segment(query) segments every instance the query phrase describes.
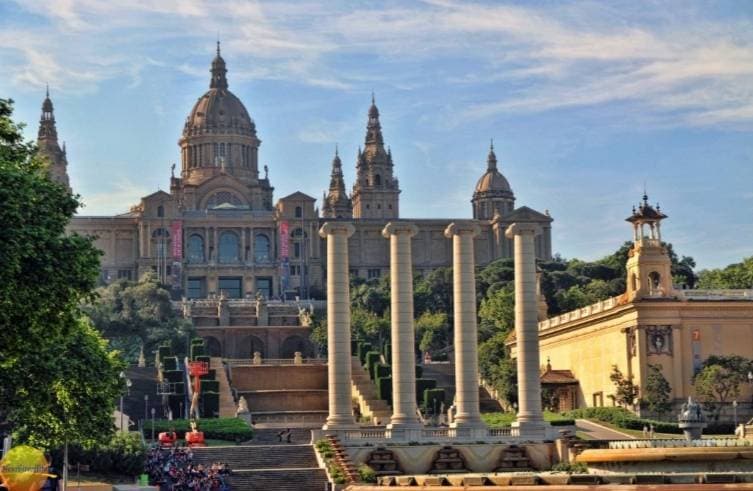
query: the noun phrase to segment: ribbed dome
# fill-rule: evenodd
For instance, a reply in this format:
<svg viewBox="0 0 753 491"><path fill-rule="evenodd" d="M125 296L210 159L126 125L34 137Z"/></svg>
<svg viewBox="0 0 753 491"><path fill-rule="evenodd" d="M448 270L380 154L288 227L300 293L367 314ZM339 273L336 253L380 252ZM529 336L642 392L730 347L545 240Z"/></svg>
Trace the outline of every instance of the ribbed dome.
<svg viewBox="0 0 753 491"><path fill-rule="evenodd" d="M255 125L239 98L227 89L217 88L211 88L197 101L187 119L184 131L185 136L207 132L217 131L221 129L233 133L237 133L251 135L255 135Z"/></svg>
<svg viewBox="0 0 753 491"><path fill-rule="evenodd" d="M475 189L475 193L508 193L513 194L508 180L497 170L497 159L492 145L490 149L487 161L488 166L486 171L478 181Z"/></svg>
<svg viewBox="0 0 753 491"><path fill-rule="evenodd" d="M488 171L481 177L477 183L475 190L476 193L486 193L495 191L512 193L512 191L508 181L497 169Z"/></svg>

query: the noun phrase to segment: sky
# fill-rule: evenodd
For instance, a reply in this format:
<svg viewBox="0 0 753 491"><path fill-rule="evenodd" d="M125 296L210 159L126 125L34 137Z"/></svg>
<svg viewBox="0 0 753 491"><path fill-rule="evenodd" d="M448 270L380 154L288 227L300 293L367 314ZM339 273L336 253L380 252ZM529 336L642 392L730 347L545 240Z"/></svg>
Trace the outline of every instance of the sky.
<svg viewBox="0 0 753 491"><path fill-rule="evenodd" d="M511 183L517 204L552 213L554 251L567 258L595 259L614 252L632 233L624 219L645 192L668 216L662 233L679 254L695 257L699 269L725 266L753 253L753 1L588 1L474 2L446 0L377 2L358 1L132 0L0 0L0 96L15 99L15 119L27 122L26 137L35 138L46 83L53 99L60 139L67 142L70 183L86 204L80 215L103 215L124 212L141 197L169 186L170 165L179 159L178 139L193 104L208 89L210 64L218 36L227 65L230 88L245 103L261 137L260 166L267 164L276 199L299 190L320 199L328 184L334 148L338 144L348 188L354 183L356 150L363 142L372 90L380 111L385 143L391 147L401 190L401 218L471 217L471 198L476 182L485 170L489 143L493 139L500 170Z"/></svg>

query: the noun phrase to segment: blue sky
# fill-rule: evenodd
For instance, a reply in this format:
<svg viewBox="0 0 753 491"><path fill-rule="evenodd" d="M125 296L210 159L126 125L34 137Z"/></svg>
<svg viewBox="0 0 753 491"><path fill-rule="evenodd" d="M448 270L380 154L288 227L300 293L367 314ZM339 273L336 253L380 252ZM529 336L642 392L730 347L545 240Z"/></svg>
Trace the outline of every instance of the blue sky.
<svg viewBox="0 0 753 491"><path fill-rule="evenodd" d="M553 249L566 257L594 259L614 251L631 233L624 219L646 188L669 216L662 233L681 254L694 256L700 267L720 267L753 253L753 1L463 2L436 0L422 2L308 1L275 2L174 0L117 2L112 0L0 1L0 96L16 100L16 118L28 122L27 135L34 138L45 84L50 83L60 137L67 142L71 183L87 204L82 214L108 214L127 210L139 197L167 187L171 163L179 159L177 141L192 104L208 88L210 63L219 32L231 90L240 97L255 120L261 140L260 163L268 165L276 199L299 189L319 199L327 184L335 143L339 144L348 188L353 183L356 150L363 140L371 90L375 91L387 145L391 146L401 187L402 217L470 217L473 186L484 170L489 138L494 138L500 169L510 181L519 204L550 212L554 218Z"/></svg>

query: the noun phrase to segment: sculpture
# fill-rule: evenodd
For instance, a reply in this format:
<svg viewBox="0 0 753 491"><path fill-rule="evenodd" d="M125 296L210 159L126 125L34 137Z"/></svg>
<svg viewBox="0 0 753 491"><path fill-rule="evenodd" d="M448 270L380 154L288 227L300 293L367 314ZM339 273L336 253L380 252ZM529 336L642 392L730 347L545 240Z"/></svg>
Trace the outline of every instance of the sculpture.
<svg viewBox="0 0 753 491"><path fill-rule="evenodd" d="M703 428L707 427L706 418L701 408L700 404L692 400L692 397L688 397L687 403L683 403L680 413L678 416L678 426L683 430L687 440L695 440L701 438Z"/></svg>

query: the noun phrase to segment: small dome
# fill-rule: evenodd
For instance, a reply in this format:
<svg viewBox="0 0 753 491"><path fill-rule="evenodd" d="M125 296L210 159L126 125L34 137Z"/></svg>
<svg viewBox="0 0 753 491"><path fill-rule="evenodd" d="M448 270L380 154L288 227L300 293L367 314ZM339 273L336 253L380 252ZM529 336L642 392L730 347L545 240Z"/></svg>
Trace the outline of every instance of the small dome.
<svg viewBox="0 0 753 491"><path fill-rule="evenodd" d="M487 170L478 181L475 189L475 193L506 193L513 194L508 180L497 170L497 161L492 143L487 160L488 165Z"/></svg>

